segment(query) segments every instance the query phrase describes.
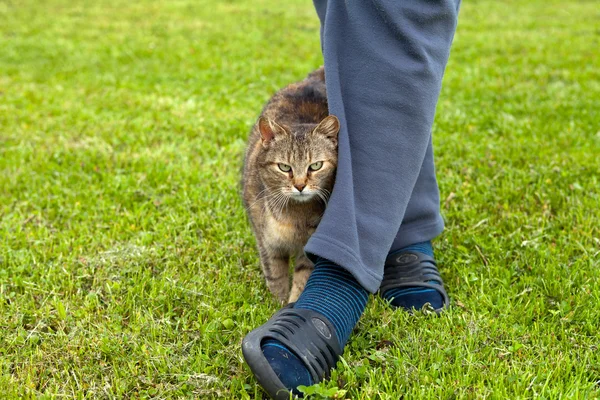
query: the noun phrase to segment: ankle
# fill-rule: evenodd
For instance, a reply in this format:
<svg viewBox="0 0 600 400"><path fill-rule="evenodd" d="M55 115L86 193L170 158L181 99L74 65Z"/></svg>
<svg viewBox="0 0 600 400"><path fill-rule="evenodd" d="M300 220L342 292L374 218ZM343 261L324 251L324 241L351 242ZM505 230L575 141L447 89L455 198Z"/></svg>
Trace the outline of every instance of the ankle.
<svg viewBox="0 0 600 400"><path fill-rule="evenodd" d="M431 241L424 241L426 242L421 242L413 244L397 249L390 251L390 254L398 254L406 252L419 252L427 255L433 258L433 249Z"/></svg>
<svg viewBox="0 0 600 400"><path fill-rule="evenodd" d="M343 347L347 341L353 328L365 309L368 298L368 293L349 272L336 264L320 257L315 264L315 268L306 284L304 291L300 296L294 307L308 309L318 312L324 316L334 325L340 345Z"/></svg>

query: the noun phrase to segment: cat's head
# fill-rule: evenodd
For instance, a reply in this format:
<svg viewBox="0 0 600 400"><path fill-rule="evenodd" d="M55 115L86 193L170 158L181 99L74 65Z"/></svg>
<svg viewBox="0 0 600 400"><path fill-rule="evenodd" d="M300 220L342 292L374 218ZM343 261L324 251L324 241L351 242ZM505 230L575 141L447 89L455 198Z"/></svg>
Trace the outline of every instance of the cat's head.
<svg viewBox="0 0 600 400"><path fill-rule="evenodd" d="M326 201L332 189L337 165L337 142L340 125L337 117L331 115L324 118L318 125L310 124L303 124L292 128L283 126L272 120L263 117L259 118L258 127L261 136L262 152L260 159L260 175L269 192L274 196L278 194L285 198L294 201L302 202L320 198Z"/></svg>

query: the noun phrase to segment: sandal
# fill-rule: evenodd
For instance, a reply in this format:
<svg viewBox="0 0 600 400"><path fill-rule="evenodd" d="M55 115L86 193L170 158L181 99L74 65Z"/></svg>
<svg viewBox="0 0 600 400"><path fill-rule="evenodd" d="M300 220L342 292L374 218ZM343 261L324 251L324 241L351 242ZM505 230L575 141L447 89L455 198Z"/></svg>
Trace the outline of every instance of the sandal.
<svg viewBox="0 0 600 400"><path fill-rule="evenodd" d="M401 254L389 255L386 260L384 270L384 276L379 291L380 295L393 288L416 288L414 287L434 289L439 292L443 299L443 307L434 310L438 313L449 306L450 300L445 288L434 258L419 252L405 252Z"/></svg>
<svg viewBox="0 0 600 400"><path fill-rule="evenodd" d="M276 340L286 347L302 361L310 373L314 383L329 378L330 372L336 365L338 358L343 352L338 342L333 325L321 314L311 310L293 308L293 304L289 304L271 317L265 324L250 332L244 339L242 343L242 349L243 355L252 372L259 383L272 399L290 399L290 391L284 386L271 367L263 353L262 345L265 340L272 339Z"/></svg>

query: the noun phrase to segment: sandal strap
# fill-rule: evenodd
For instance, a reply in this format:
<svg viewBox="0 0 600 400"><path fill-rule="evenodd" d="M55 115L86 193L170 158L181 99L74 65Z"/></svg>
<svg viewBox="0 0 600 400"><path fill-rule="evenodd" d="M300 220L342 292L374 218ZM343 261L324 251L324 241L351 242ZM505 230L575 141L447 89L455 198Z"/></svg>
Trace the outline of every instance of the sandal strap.
<svg viewBox="0 0 600 400"><path fill-rule="evenodd" d="M389 255L386 260L384 270L384 276L380 288L380 293L384 293L390 289L397 288L419 287L435 289L442 295L445 307L450 304L450 300L445 288L434 258L419 252L405 252L401 254Z"/></svg>
<svg viewBox="0 0 600 400"><path fill-rule="evenodd" d="M293 309L293 304L289 304L275 314L263 325L249 333L244 339L242 346L244 357L259 382L273 398L279 398L283 385L276 376L262 352L262 343L268 339L274 339L286 347L300 359L307 368L315 384L330 376L330 372L336 365L339 358L343 352L332 324L320 313L306 309ZM286 397L281 398L289 398L289 392L285 391Z"/></svg>

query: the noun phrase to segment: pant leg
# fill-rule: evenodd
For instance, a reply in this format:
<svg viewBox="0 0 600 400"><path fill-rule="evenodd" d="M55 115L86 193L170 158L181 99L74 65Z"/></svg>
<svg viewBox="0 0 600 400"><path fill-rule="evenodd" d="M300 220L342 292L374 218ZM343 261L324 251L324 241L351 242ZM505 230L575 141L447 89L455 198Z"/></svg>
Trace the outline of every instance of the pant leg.
<svg viewBox="0 0 600 400"><path fill-rule="evenodd" d="M412 191L401 225L391 246L391 252L409 245L430 240L436 237L443 231L444 226L444 222L440 212L440 200L439 191L436 178L433 153L432 141L430 135L430 141L426 151L425 158L421 167L417 181Z"/></svg>
<svg viewBox="0 0 600 400"><path fill-rule="evenodd" d="M423 167L430 145L431 129L442 78L456 26L459 0L419 0L404 2L393 0L354 1L314 0L322 28L322 46L330 113L340 118L339 156L335 187L320 225L305 247L306 254L324 257L346 268L368 290L375 293L382 279L384 260L395 239L406 213L414 188L418 187L413 200L426 218L416 218L422 225L433 224L439 220L439 206L427 208L437 194L437 183L433 192L430 185L417 185L418 179L431 180L431 176Z"/></svg>

